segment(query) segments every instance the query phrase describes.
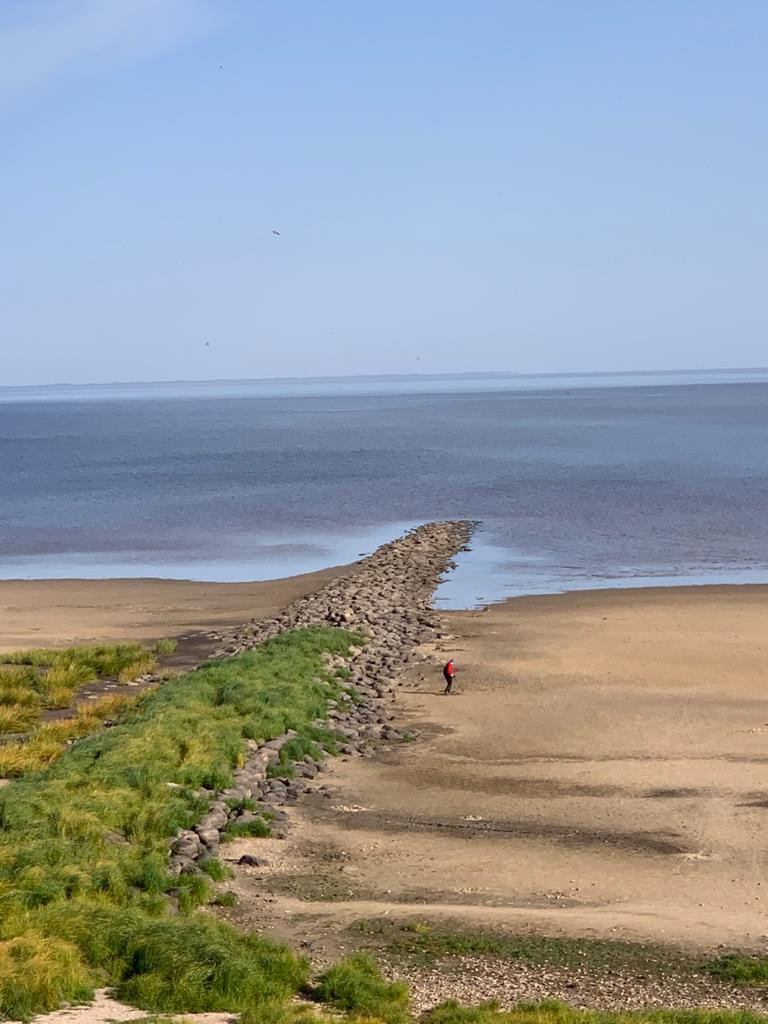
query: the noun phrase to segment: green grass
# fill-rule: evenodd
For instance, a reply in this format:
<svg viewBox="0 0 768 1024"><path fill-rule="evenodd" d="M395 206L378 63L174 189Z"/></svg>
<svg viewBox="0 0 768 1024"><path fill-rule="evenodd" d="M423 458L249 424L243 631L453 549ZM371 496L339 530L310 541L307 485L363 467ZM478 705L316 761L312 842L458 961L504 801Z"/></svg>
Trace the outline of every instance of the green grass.
<svg viewBox="0 0 768 1024"><path fill-rule="evenodd" d="M211 901L211 905L228 908L233 907L237 904L237 897L232 891L226 891L221 893L217 893Z"/></svg>
<svg viewBox="0 0 768 1024"><path fill-rule="evenodd" d="M306 735L295 737L285 744L280 753L280 757L269 765L267 771L268 776L272 778L292 778L295 774L292 762L301 761L308 755L314 759L320 759L323 748L330 753L336 753L338 746L338 736L330 731L316 729L312 736Z"/></svg>
<svg viewBox="0 0 768 1024"><path fill-rule="evenodd" d="M234 822L230 822L222 834L222 841L225 842L244 837L257 837L261 838L268 837L271 833L268 822L261 817L257 817L252 821L240 823Z"/></svg>
<svg viewBox="0 0 768 1024"><path fill-rule="evenodd" d="M725 954L706 965L709 972L721 979L738 985L751 986L768 986L768 957L750 956L738 954Z"/></svg>
<svg viewBox="0 0 768 1024"><path fill-rule="evenodd" d="M289 950L254 935L246 935L208 916L172 917L166 914L153 916L140 906L115 906L92 900L73 900L46 908L40 915L47 930L72 944L88 965L106 970L119 998L153 1012L203 1012L241 1010L260 1001L287 998L306 982L308 965Z"/></svg>
<svg viewBox="0 0 768 1024"><path fill-rule="evenodd" d="M0 705L0 733L22 733L29 729L39 718L39 709L27 703L8 703Z"/></svg>
<svg viewBox="0 0 768 1024"><path fill-rule="evenodd" d="M138 644L78 646L59 650L33 649L0 655L0 734L26 732L38 722L43 709L69 708L78 688L102 678L115 678L124 683L138 676L158 671L156 656L175 648L175 641L160 641L152 651Z"/></svg>
<svg viewBox="0 0 768 1024"><path fill-rule="evenodd" d="M18 778L30 772L40 771L54 761L76 740L102 729L104 720L123 714L136 705L139 697L131 695L109 695L95 701L84 702L78 709L74 717L46 723L33 727L26 739L8 742L0 745L0 778Z"/></svg>
<svg viewBox="0 0 768 1024"><path fill-rule="evenodd" d="M175 652L177 648L177 641L173 639L168 638L157 641L152 648L154 653L158 656L169 655Z"/></svg>
<svg viewBox="0 0 768 1024"><path fill-rule="evenodd" d="M199 862L201 870L210 878L214 881L221 882L232 878L234 873L230 867L224 864L216 858L212 857Z"/></svg>
<svg viewBox="0 0 768 1024"><path fill-rule="evenodd" d="M2 655L3 661L10 664L78 670L85 675L90 674L95 678L115 675L128 665L147 656L150 652L140 644L121 644L119 645L90 645L76 646L63 649L30 649Z"/></svg>
<svg viewBox="0 0 768 1024"><path fill-rule="evenodd" d="M319 1000L347 1013L360 1017L373 1018L386 1024L407 1024L411 1019L409 1008L409 991L407 985L401 982L389 982L384 979L370 957L361 952L350 956L329 968L319 979L315 991L316 996Z"/></svg>
<svg viewBox="0 0 768 1024"><path fill-rule="evenodd" d="M501 1011L496 1003L489 1003L474 1007L462 1007L452 1000L426 1013L421 1019L422 1024L765 1024L766 1017L747 1011L738 1010L730 1011L677 1010L622 1012L579 1010L562 1003L550 1002L535 1004L521 1004L509 1011Z"/></svg>
<svg viewBox="0 0 768 1024"><path fill-rule="evenodd" d="M246 739L267 740L294 728L303 741L316 742L322 735L311 723L325 715L328 700L339 696L339 683L324 669L323 654L345 654L358 637L335 629L307 629L279 636L250 652L202 667L147 694L119 725L81 739L45 769L0 789L0 1013L21 1019L83 997L88 988L105 982L116 986L121 997L150 1012L242 1011L259 1003L285 999L306 981L306 964L289 951L197 913L194 908L211 896L206 876L167 876L168 844L178 828L192 827L206 808L194 790L228 788L244 755ZM29 943L32 955L49 960L49 970L31 972L17 952L18 943ZM169 916L169 890L177 891L181 916Z"/></svg>
<svg viewBox="0 0 768 1024"><path fill-rule="evenodd" d="M426 922L415 920L404 923L365 919L353 925L354 931L367 937L372 947L419 964L430 965L445 957L478 956L550 966L599 970L622 970L654 974L695 972L700 966L698 962L673 949L649 944L593 939L576 939L525 934L519 935L435 927Z"/></svg>
<svg viewBox="0 0 768 1024"><path fill-rule="evenodd" d="M352 1023L351 1018L346 1016L342 1019L338 1014L327 1015L316 1007L304 1004L292 1005L276 1002L269 1004L260 1005L257 1009L249 1009L240 1016L238 1024L341 1024ZM377 1024L374 1020L363 1021L359 1018L360 1024Z"/></svg>
<svg viewBox="0 0 768 1024"><path fill-rule="evenodd" d="M38 699L36 689L38 681L38 674L34 668L27 666L5 666L0 668L0 704L17 703L23 703L38 704Z"/></svg>
<svg viewBox="0 0 768 1024"><path fill-rule="evenodd" d="M30 931L0 943L0 1003L6 1016L12 1020L26 1020L41 1008L55 1008L65 998L73 1002L80 1002L90 998L93 992L91 973L71 943Z"/></svg>

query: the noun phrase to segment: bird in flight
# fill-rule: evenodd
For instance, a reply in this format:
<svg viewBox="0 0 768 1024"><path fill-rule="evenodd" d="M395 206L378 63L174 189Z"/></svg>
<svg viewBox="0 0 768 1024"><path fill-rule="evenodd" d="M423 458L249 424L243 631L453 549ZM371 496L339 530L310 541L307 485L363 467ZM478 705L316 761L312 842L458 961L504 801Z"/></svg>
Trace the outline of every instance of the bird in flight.
<svg viewBox="0 0 768 1024"><path fill-rule="evenodd" d="M274 229L272 229L272 234L278 236L280 236L280 232Z"/></svg>

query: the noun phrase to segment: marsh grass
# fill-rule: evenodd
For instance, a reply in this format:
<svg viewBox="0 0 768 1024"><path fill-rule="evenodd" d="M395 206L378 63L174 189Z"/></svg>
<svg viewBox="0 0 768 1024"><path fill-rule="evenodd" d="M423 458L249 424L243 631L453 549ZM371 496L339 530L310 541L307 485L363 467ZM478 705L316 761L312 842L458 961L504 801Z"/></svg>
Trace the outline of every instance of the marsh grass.
<svg viewBox="0 0 768 1024"><path fill-rule="evenodd" d="M175 674L173 669L159 670L157 656L175 649L175 641L161 641L151 650L137 644L80 646L60 650L34 649L0 655L3 662L0 666L0 734L26 732L37 722L43 709L64 709L70 707L79 687L104 678L115 678L125 683L139 676L160 671L163 676L169 677Z"/></svg>
<svg viewBox="0 0 768 1024"><path fill-rule="evenodd" d="M7 1018L14 1020L27 1020L42 1006L51 1007L58 1005L61 991L65 989L73 1002L80 1002L93 996L93 986L89 971L74 948L68 943L31 932L0 942L0 1003Z"/></svg>
<svg viewBox="0 0 768 1024"><path fill-rule="evenodd" d="M336 629L308 629L282 635L243 655L206 665L143 696L115 727L86 734L104 709L87 706L76 719L40 728L38 740L48 757L55 744L72 740L72 730L87 732L48 766L0 790L0 980L0 1014L20 1018L81 998L88 985L110 983L126 1001L152 1012L240 1011L286 999L307 981L306 964L289 951L201 914L194 909L212 895L208 876L170 877L166 871L169 842L179 828L191 828L208 806L195 790L228 788L248 738L273 738L292 728L305 742L314 743L325 735L311 723L325 716L329 700L339 697L339 682L324 669L323 654L344 654L360 638ZM44 991L18 963L9 942L34 937L51 962ZM176 889L181 915L170 916L167 892Z"/></svg>
<svg viewBox="0 0 768 1024"><path fill-rule="evenodd" d="M9 690L21 690L34 693L38 678L35 668L29 666L1 665L0 670L0 695Z"/></svg>
<svg viewBox="0 0 768 1024"><path fill-rule="evenodd" d="M354 931L367 937L372 947L417 964L431 965L445 957L477 956L547 966L595 970L623 970L654 975L691 973L699 970L700 962L674 949L662 946L614 940L580 939L523 934L519 935L461 928L436 927L428 922L416 919L402 924L378 919L362 919L353 926Z"/></svg>
<svg viewBox="0 0 768 1024"><path fill-rule="evenodd" d="M39 699L36 693L27 686L19 684L8 684L4 686L0 685L0 706L17 705L25 705L33 707L39 707Z"/></svg>
<svg viewBox="0 0 768 1024"><path fill-rule="evenodd" d="M175 652L177 648L177 642L175 639L167 638L159 640L155 643L152 649L157 656L166 656Z"/></svg>
<svg viewBox="0 0 768 1024"><path fill-rule="evenodd" d="M124 713L137 704L139 697L131 695L114 695L81 705L74 717L41 724L32 730L26 739L0 744L0 778L18 778L29 772L39 771L46 767L75 741L102 728L105 720Z"/></svg>
<svg viewBox="0 0 768 1024"><path fill-rule="evenodd" d="M234 873L230 867L224 864L216 858L213 857L200 862L200 866L203 872L209 876L213 881L220 882L231 879Z"/></svg>
<svg viewBox="0 0 768 1024"><path fill-rule="evenodd" d="M0 668L0 734L24 732L39 718L41 703L41 699L36 687L37 675L35 669L23 666L18 668L14 667Z"/></svg>
<svg viewBox="0 0 768 1024"><path fill-rule="evenodd" d="M302 1004L287 1004L280 1002L274 1002L261 1005L256 1009L248 1009L240 1016L238 1024L348 1024L378 1024L375 1020L352 1019L346 1016L342 1019L338 1013L326 1014L319 1007Z"/></svg>
<svg viewBox="0 0 768 1024"><path fill-rule="evenodd" d="M118 672L117 677L119 682L124 683L143 675L154 673L158 668L158 663L154 656L148 656L143 658L139 658L124 667Z"/></svg>
<svg viewBox="0 0 768 1024"><path fill-rule="evenodd" d="M710 962L707 966L708 971L720 979L739 985L750 986L768 986L768 957L755 956L732 953L724 955Z"/></svg>
<svg viewBox="0 0 768 1024"><path fill-rule="evenodd" d="M2 656L5 662L11 664L56 668L64 668L85 673L92 673L97 677L114 676L124 667L146 656L149 652L141 644L120 644L118 645L89 645L75 646L63 649L32 649L15 652Z"/></svg>
<svg viewBox="0 0 768 1024"><path fill-rule="evenodd" d="M39 719L39 709L33 705L18 703L0 704L0 733L23 733Z"/></svg>

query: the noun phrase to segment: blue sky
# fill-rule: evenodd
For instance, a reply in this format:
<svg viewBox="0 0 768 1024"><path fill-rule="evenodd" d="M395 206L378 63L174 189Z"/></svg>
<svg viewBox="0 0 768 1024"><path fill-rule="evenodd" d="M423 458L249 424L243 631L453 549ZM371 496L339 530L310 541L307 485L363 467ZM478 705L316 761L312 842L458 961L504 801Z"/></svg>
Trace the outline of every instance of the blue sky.
<svg viewBox="0 0 768 1024"><path fill-rule="evenodd" d="M3 0L0 9L0 334L3 384L333 374L503 370L537 372L765 365L768 312L765 293L768 160L766 126L768 4L760 1L468 0L291 0Z"/></svg>

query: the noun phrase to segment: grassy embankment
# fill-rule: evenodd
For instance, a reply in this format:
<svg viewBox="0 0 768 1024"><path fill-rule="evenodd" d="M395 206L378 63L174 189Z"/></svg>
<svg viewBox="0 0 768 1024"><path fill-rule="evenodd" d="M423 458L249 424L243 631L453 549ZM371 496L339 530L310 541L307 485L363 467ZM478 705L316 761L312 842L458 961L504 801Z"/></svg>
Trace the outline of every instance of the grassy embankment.
<svg viewBox="0 0 768 1024"><path fill-rule="evenodd" d="M26 772L40 769L60 754L70 741L94 731L104 719L126 709L134 698L116 694L82 705L74 716L40 723L43 710L70 708L81 686L101 680L113 680L117 683L125 683L139 676L160 671L157 657L175 650L175 641L165 640L150 648L135 644L111 646L82 646L59 650L35 649L0 655L0 735L25 734L21 739L8 738L0 747L0 777L18 777Z"/></svg>
<svg viewBox="0 0 768 1024"><path fill-rule="evenodd" d="M263 740L297 729L296 753L332 746L333 737L312 727L342 687L324 668L323 654L345 654L358 637L338 630L314 629L284 635L247 654L207 665L144 696L120 724L79 741L47 768L0 789L0 1012L14 1019L87 997L101 982L115 985L122 998L153 1012L244 1010L287 999L307 981L307 965L290 951L194 912L211 894L206 876L168 877L168 843L179 827L192 827L208 806L199 789L218 790L230 785L235 767L243 760L246 739ZM176 891L181 914L173 914L169 891ZM207 865L211 876L221 876L222 866L215 860Z"/></svg>

